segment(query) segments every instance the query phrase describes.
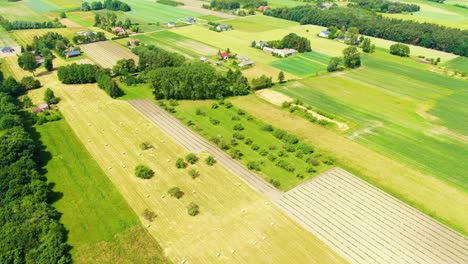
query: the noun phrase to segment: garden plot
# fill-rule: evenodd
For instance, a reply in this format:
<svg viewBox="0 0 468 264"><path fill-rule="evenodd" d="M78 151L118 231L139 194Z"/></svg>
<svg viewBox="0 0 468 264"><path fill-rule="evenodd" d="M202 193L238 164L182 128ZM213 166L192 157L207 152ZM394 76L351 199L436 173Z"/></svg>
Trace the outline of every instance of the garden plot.
<svg viewBox="0 0 468 264"><path fill-rule="evenodd" d="M104 41L102 42L97 42L88 44L80 45L80 48L93 60L100 65L105 68L112 68L116 64L118 60L125 59L134 59L137 64L138 60L138 56L132 53L130 50L109 41Z"/></svg>
<svg viewBox="0 0 468 264"><path fill-rule="evenodd" d="M309 230L328 244L352 263L468 263L468 241L466 237L446 227L427 216L349 173L341 169L336 168L327 172L305 184L286 193L279 202L280 206Z"/></svg>

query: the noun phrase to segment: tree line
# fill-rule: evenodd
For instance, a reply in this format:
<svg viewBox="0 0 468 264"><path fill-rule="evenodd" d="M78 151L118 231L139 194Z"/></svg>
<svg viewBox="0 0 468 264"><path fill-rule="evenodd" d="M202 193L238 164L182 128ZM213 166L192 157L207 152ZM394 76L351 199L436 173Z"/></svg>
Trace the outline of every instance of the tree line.
<svg viewBox="0 0 468 264"><path fill-rule="evenodd" d="M8 31L13 30L33 29L50 28L64 28L65 26L58 21L58 19L51 21L38 22L32 21L10 21L5 18L2 16L0 16L0 25Z"/></svg>
<svg viewBox="0 0 468 264"><path fill-rule="evenodd" d="M105 9L115 11L125 11L123 12L131 11L131 7L128 4L118 0L105 0L104 2L96 1L90 2L92 3L84 2L82 3L81 10L84 11L98 10Z"/></svg>
<svg viewBox="0 0 468 264"><path fill-rule="evenodd" d="M356 7L377 12L384 13L395 13L412 12L416 12L420 10L420 6L413 4L409 4L384 0L351 0L352 3L347 4L350 7Z"/></svg>
<svg viewBox="0 0 468 264"><path fill-rule="evenodd" d="M260 6L264 6L268 5L268 2L263 0L212 0L210 3L210 7L211 9L224 10L229 10L238 9L242 7L243 8L249 9L250 8L255 9L259 7Z"/></svg>
<svg viewBox="0 0 468 264"><path fill-rule="evenodd" d="M369 11L361 9L334 7L327 9L321 9L311 6L297 6L299 7L287 8L288 7L267 10L263 13L266 15L299 22L302 24L313 24L327 27L334 26L341 28L357 27L362 34L366 35L420 46L448 52L463 56L468 56L468 30L463 30L454 28L450 28L435 24L427 23L423 23L407 20L387 18Z"/></svg>
<svg viewBox="0 0 468 264"><path fill-rule="evenodd" d="M38 142L34 140L26 124L25 113L20 112L20 104L15 97L17 93L8 93L8 91L14 91L16 84L9 79L3 80L3 76L0 72L0 117L4 122L7 117L10 121L3 125L0 138L0 194L0 256L0 263L71 263L71 258L69 254L69 247L66 243L66 231L63 225L59 222L60 214L48 202L51 190L44 176L40 174L38 162L35 158L40 150Z"/></svg>
<svg viewBox="0 0 468 264"><path fill-rule="evenodd" d="M308 52L312 51L310 42L307 38L298 36L298 35L294 33L290 33L284 37L280 40L270 41L268 43L268 47L278 48L279 49L288 48L297 50L300 53Z"/></svg>

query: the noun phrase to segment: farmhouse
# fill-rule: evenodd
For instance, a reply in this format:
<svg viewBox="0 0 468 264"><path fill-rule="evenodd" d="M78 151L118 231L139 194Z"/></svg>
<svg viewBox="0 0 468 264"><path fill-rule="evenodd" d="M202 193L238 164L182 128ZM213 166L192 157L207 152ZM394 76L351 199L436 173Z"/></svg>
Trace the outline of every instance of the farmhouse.
<svg viewBox="0 0 468 264"><path fill-rule="evenodd" d="M66 57L69 58L79 56L81 55L81 51L77 50L73 50L75 51L71 51L66 54Z"/></svg>
<svg viewBox="0 0 468 264"><path fill-rule="evenodd" d="M43 57L38 55L39 56L35 56L36 63L40 65L44 62L44 58Z"/></svg>
<svg viewBox="0 0 468 264"><path fill-rule="evenodd" d="M209 63L209 61L206 57L202 57L201 56L200 61L207 63Z"/></svg>
<svg viewBox="0 0 468 264"><path fill-rule="evenodd" d="M246 60L248 61L243 61L237 65L241 66L239 67L253 66L254 64L254 62L250 60Z"/></svg>
<svg viewBox="0 0 468 264"><path fill-rule="evenodd" d="M268 9L268 6L259 6L258 9L258 11L262 12Z"/></svg>
<svg viewBox="0 0 468 264"><path fill-rule="evenodd" d="M16 51L12 48L8 46L4 47L1 49L2 54L3 53L11 53Z"/></svg>
<svg viewBox="0 0 468 264"><path fill-rule="evenodd" d="M215 65L218 66L222 66L222 62L216 62Z"/></svg>
<svg viewBox="0 0 468 264"><path fill-rule="evenodd" d="M111 29L112 32L117 35L122 35L126 33L125 29L124 29L121 27L115 27Z"/></svg>
<svg viewBox="0 0 468 264"><path fill-rule="evenodd" d="M176 26L175 22L168 22L167 25L167 27L171 28Z"/></svg>
<svg viewBox="0 0 468 264"><path fill-rule="evenodd" d="M248 61L249 60L248 57L247 57L243 55L237 55L236 58L241 61Z"/></svg>
<svg viewBox="0 0 468 264"><path fill-rule="evenodd" d="M288 49L284 48L286 49L275 49L273 52L273 53L278 55L282 57L288 57L297 53L297 50L293 49Z"/></svg>
<svg viewBox="0 0 468 264"><path fill-rule="evenodd" d="M263 51L268 52L266 53L272 54L273 53L275 49L265 46L263 47Z"/></svg>
<svg viewBox="0 0 468 264"><path fill-rule="evenodd" d="M188 18L186 18L185 21L190 24L195 24L196 20L194 18L190 17Z"/></svg>
<svg viewBox="0 0 468 264"><path fill-rule="evenodd" d="M216 25L216 30L219 31L225 31L230 30L230 27L226 25L221 24L217 26Z"/></svg>
<svg viewBox="0 0 468 264"><path fill-rule="evenodd" d="M37 114L38 113L43 112L50 109L48 104L44 102L40 104L39 104L37 108L33 108L32 111Z"/></svg>
<svg viewBox="0 0 468 264"><path fill-rule="evenodd" d="M220 58L225 60L229 59L229 53L227 52L221 52L219 55Z"/></svg>
<svg viewBox="0 0 468 264"><path fill-rule="evenodd" d="M324 30L326 31L322 31L319 33L319 37L328 38L331 33L329 30Z"/></svg>

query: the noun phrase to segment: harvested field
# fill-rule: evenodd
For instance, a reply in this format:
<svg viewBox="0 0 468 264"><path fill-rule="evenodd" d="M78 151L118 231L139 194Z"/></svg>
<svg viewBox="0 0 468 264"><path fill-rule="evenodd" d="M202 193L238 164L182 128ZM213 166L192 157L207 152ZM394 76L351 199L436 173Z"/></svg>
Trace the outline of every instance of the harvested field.
<svg viewBox="0 0 468 264"><path fill-rule="evenodd" d="M64 18L59 21L68 28L78 27L82 27L82 25L68 18Z"/></svg>
<svg viewBox="0 0 468 264"><path fill-rule="evenodd" d="M80 47L85 53L87 55L98 64L105 68L112 68L116 64L118 60L123 59L134 59L137 64L139 58L129 50L117 44L113 43L109 41L103 41L94 43L80 45Z"/></svg>
<svg viewBox="0 0 468 264"><path fill-rule="evenodd" d="M349 173L341 169L336 168L327 172L305 184L288 192L278 201L279 205L293 217L352 263L468 263L468 240L462 235L444 226L427 216Z"/></svg>

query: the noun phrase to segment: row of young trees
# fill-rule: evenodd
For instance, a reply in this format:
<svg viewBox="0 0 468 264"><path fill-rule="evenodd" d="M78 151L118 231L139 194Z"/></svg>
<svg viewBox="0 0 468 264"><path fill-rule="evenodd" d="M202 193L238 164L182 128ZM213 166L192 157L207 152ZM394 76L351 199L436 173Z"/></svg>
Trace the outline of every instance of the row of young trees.
<svg viewBox="0 0 468 264"><path fill-rule="evenodd" d="M361 9L336 7L332 7L328 9L321 9L311 6L297 6L299 7L270 9L265 11L263 15L267 15L299 22L302 24L313 24L327 27L334 26L341 28L357 27L362 34L366 35L430 48L453 53L459 55L468 56L468 30L464 30L446 27L435 24L425 23L421 23L413 21L387 18L369 11Z"/></svg>
<svg viewBox="0 0 468 264"><path fill-rule="evenodd" d="M0 72L0 113L2 128L0 139L0 257L0 263L71 263L69 252L69 247L66 243L66 230L59 221L60 214L47 202L51 192L50 188L46 181L45 177L38 172L39 166L34 157L38 157L39 146L29 133L24 121L24 113L20 114L20 103L15 99L16 93L7 93L16 90L12 81L8 79L3 80L3 76Z"/></svg>
<svg viewBox="0 0 468 264"><path fill-rule="evenodd" d="M96 13L94 19L94 26L99 27L105 29L103 30L111 31L112 27L121 27L127 30L129 29L134 32L138 32L139 31L138 24L133 22L128 18L127 17L124 21L118 20L117 14L109 12L105 12L107 13L101 14Z"/></svg>
<svg viewBox="0 0 468 264"><path fill-rule="evenodd" d="M131 11L131 7L128 4L118 0L105 0L104 2L96 1L90 2L92 3L84 2L82 3L81 10L84 11L98 10L105 9L115 11L125 11L123 12Z"/></svg>
<svg viewBox="0 0 468 264"><path fill-rule="evenodd" d="M420 6L413 4L409 4L384 0L351 0L352 3L347 4L350 7L356 7L366 9L372 11L383 13L395 13L412 12L416 12L420 10Z"/></svg>
<svg viewBox="0 0 468 264"><path fill-rule="evenodd" d="M32 21L10 21L6 19L2 16L0 16L0 25L7 30L14 30L31 29L52 28L64 28L65 26L58 21L58 19L51 21L38 22Z"/></svg>

